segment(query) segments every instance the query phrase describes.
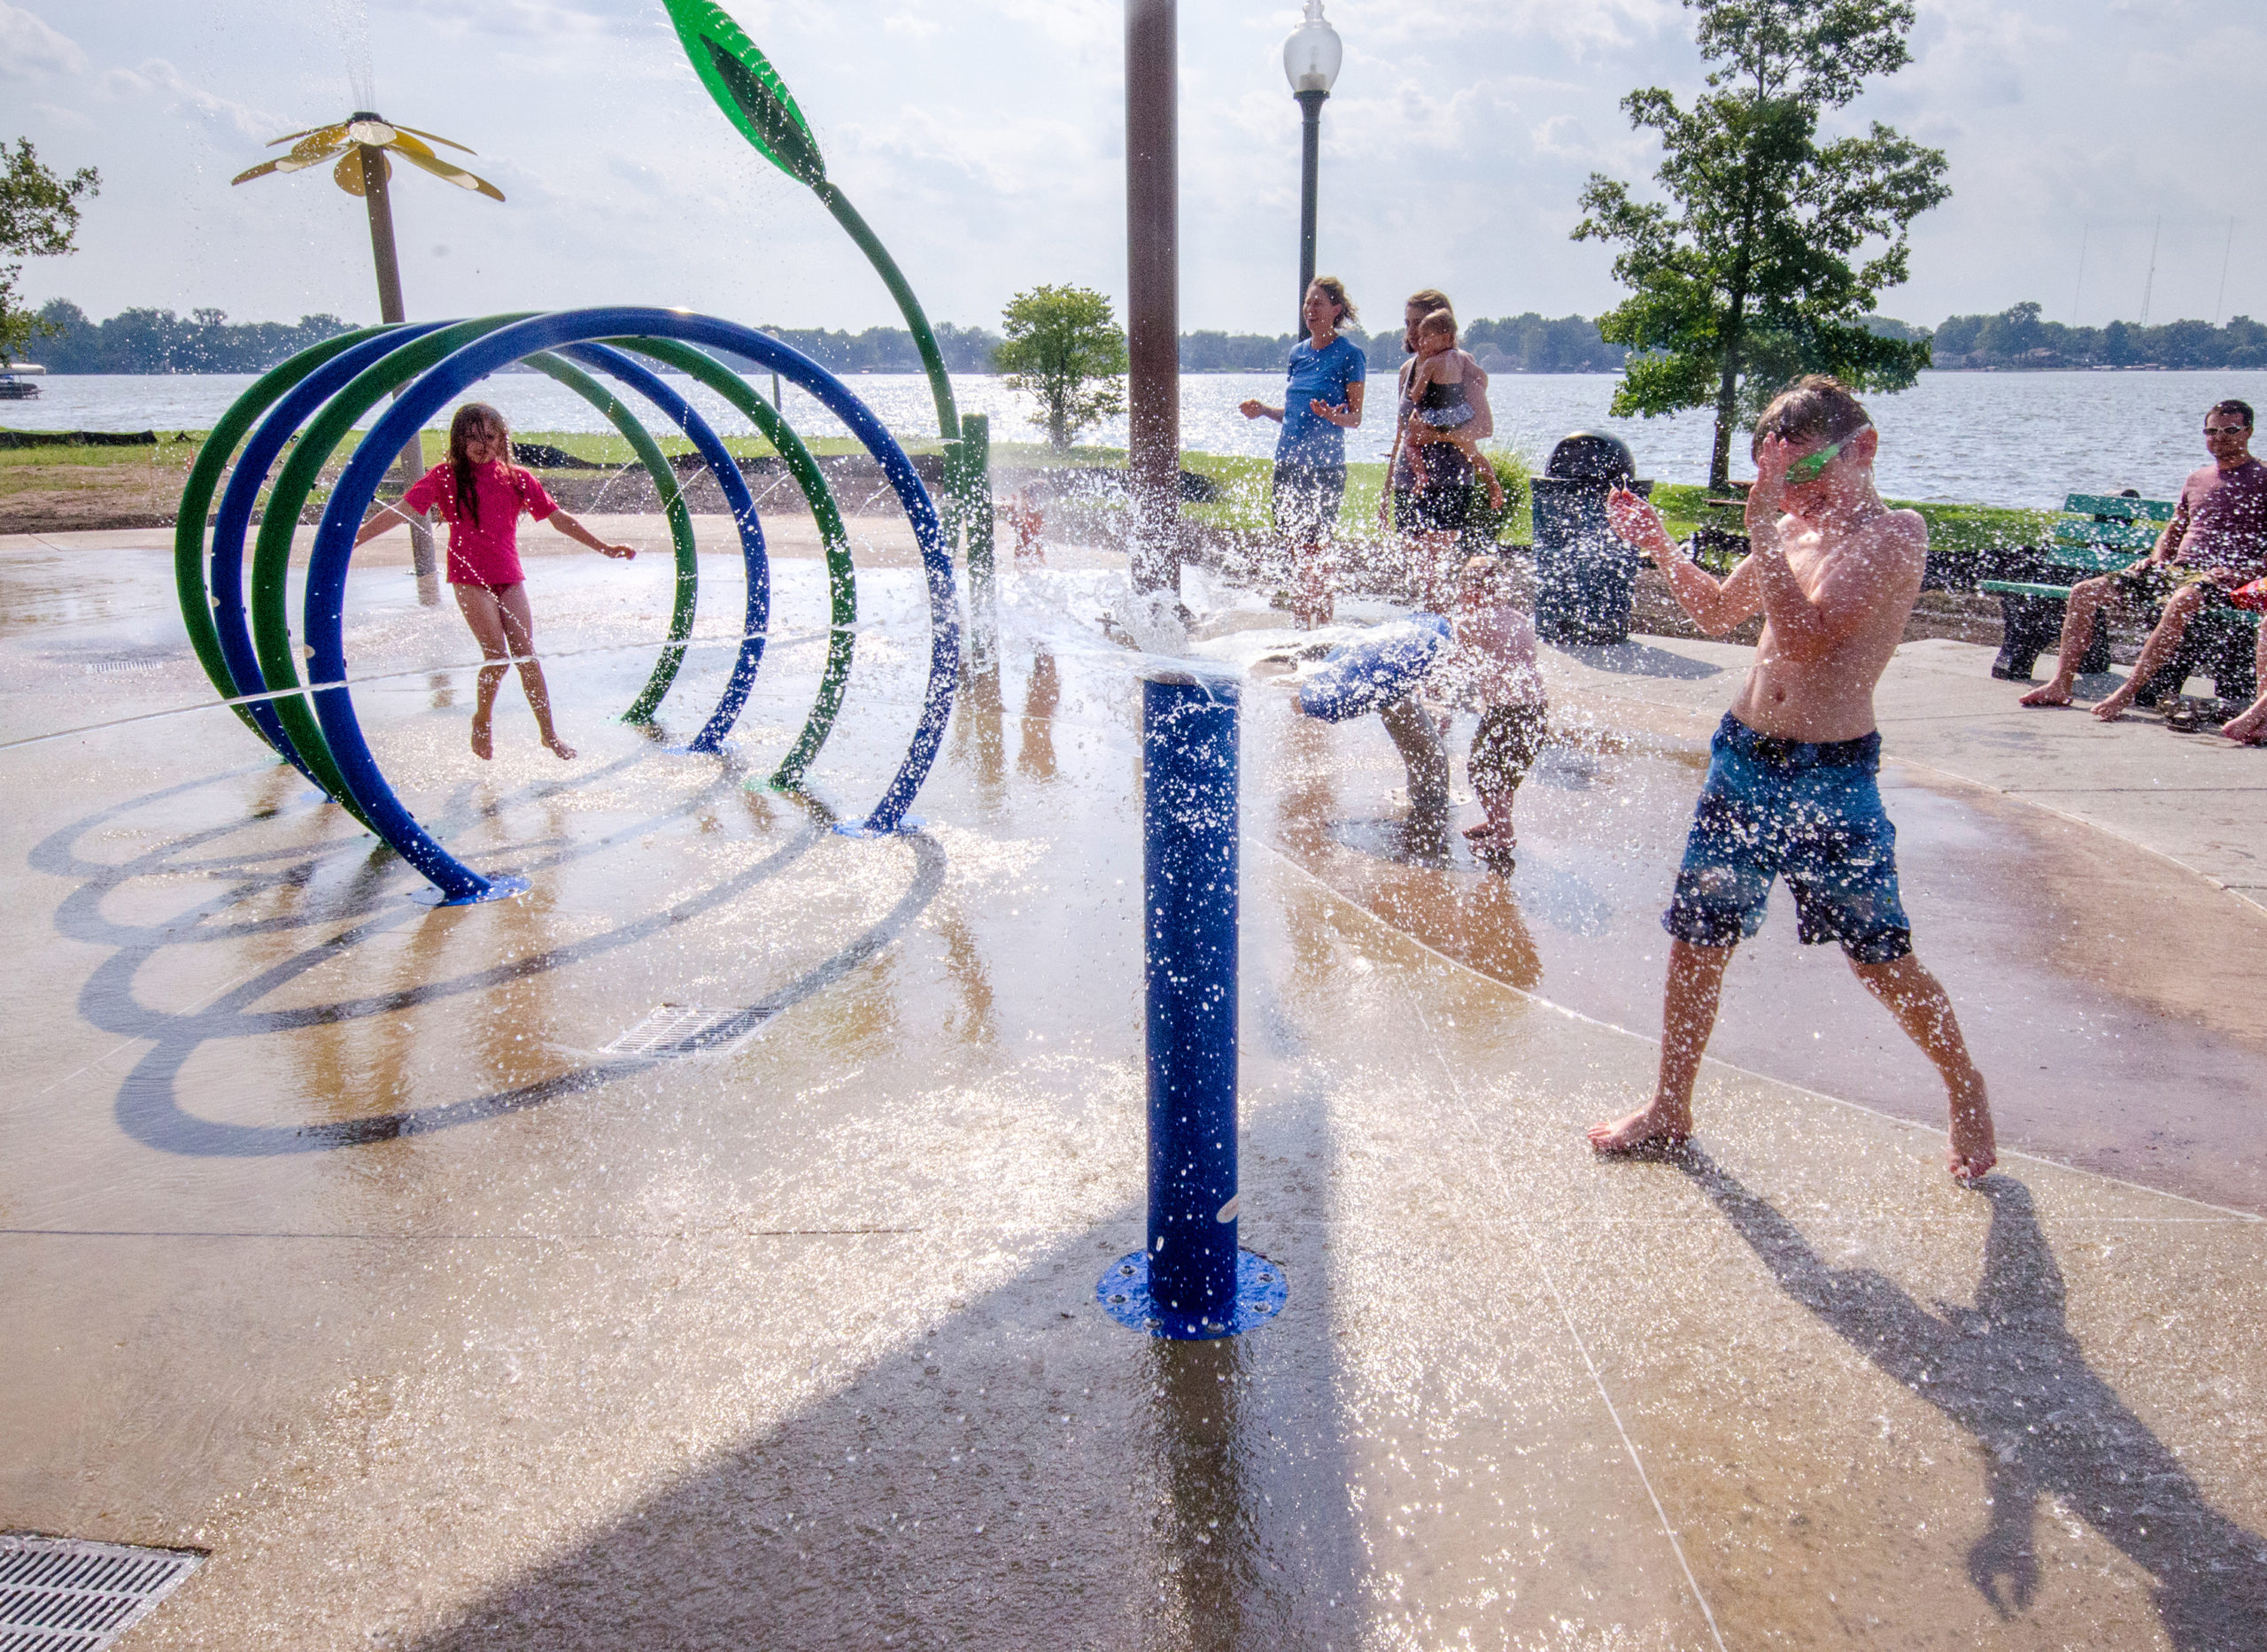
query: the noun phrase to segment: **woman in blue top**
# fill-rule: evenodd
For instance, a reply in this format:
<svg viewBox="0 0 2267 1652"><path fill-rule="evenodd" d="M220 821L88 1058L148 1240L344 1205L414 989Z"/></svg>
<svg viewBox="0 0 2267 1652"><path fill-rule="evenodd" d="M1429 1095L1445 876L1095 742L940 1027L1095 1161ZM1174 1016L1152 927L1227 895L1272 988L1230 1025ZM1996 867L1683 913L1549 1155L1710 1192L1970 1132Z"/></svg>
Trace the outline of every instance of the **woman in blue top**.
<svg viewBox="0 0 2267 1652"><path fill-rule="evenodd" d="M1303 316L1309 336L1290 351L1285 405L1279 408L1251 398L1240 405L1246 418L1267 417L1281 422L1273 472L1273 506L1278 529L1288 543L1291 564L1294 619L1305 629L1331 622L1333 572L1327 561L1327 541L1342 503L1347 479L1343 431L1361 424L1366 360L1360 349L1336 331L1358 317L1339 278L1326 276L1315 278L1304 298Z"/></svg>

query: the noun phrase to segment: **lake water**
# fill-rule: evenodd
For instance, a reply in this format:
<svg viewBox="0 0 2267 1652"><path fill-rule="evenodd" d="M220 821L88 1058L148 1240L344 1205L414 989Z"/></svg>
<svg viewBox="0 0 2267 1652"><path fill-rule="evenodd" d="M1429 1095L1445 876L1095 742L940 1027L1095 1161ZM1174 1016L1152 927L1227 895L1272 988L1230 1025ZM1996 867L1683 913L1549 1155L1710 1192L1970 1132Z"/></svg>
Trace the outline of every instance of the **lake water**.
<svg viewBox="0 0 2267 1652"><path fill-rule="evenodd" d="M2204 408L2224 396L2267 405L2267 372L2039 373L1925 373L1913 390L1871 402L1882 435L1881 485L1891 497L2053 508L2072 490L2112 491L2131 486L2153 498L2170 498L2187 472L2204 461L2200 433ZM1559 437L1576 429L1611 430L1631 444L1642 474L1674 482L1704 480L1712 425L1706 414L1621 421L1605 415L1618 380L1605 374L1501 375L1491 382L1499 437L1539 464ZM67 376L43 378L39 399L0 405L0 424L25 429L200 429L211 428L251 380L248 375ZM1242 418L1235 409L1244 398L1281 398L1280 375L1230 374L1184 376L1180 390L1183 447L1192 451L1260 456L1272 452L1276 426ZM490 380L479 390L522 430L601 431L609 428L581 398L541 374L515 374ZM936 435L927 382L916 374L855 374L851 387L908 439ZM954 380L961 410L991 414L994 440L1036 440L1032 403L992 376L965 375ZM847 434L814 400L789 386L785 408L798 429L814 436ZM1349 435L1350 458L1382 459L1390 426L1377 419ZM746 428L712 393L678 382L689 398L728 434ZM1087 440L1121 446L1126 437L1122 418L1087 433Z"/></svg>

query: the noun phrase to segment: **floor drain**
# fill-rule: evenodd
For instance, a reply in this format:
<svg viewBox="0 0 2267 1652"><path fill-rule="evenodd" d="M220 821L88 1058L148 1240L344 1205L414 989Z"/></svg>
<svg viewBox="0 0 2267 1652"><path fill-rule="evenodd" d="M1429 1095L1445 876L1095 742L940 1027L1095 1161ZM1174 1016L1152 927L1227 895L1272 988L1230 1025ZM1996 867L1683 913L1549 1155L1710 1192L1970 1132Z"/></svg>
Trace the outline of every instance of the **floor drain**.
<svg viewBox="0 0 2267 1652"><path fill-rule="evenodd" d="M146 660L128 659L105 660L86 665L82 673L88 675L146 671L160 669L171 661L164 659Z"/></svg>
<svg viewBox="0 0 2267 1652"><path fill-rule="evenodd" d="M719 1048L749 1033L775 1012L763 1007L731 1009L685 1005L662 1005L653 1011L601 1049L603 1054L624 1056L671 1055Z"/></svg>
<svg viewBox="0 0 2267 1652"><path fill-rule="evenodd" d="M0 1652L97 1652L148 1613L203 1560L198 1554L32 1536L0 1535Z"/></svg>

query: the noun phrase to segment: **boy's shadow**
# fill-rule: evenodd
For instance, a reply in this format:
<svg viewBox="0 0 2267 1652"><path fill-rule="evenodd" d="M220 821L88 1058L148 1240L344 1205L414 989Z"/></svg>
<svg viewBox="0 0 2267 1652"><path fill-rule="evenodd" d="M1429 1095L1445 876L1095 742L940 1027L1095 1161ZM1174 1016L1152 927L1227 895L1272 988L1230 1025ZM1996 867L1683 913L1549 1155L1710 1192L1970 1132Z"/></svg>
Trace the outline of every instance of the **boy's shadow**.
<svg viewBox="0 0 2267 1652"><path fill-rule="evenodd" d="M1830 1267L1788 1219L1697 1150L1683 1166L1764 1262L1789 1296L1812 1310L1883 1371L1911 1388L1976 1437L1985 1452L1989 1527L1969 1552L1969 1576L2004 1619L2030 1606L2040 1586L2031 1533L2040 1494L2052 1494L2151 1575L2155 1605L2172 1645L2201 1652L2240 1646L2267 1647L2267 1541L2215 1510L2181 1463L2093 1370L2065 1321L2065 1285L2023 1184L1997 1174L1977 1187L1993 1206L1974 1307L1938 1302L1931 1312L1877 1271Z"/></svg>

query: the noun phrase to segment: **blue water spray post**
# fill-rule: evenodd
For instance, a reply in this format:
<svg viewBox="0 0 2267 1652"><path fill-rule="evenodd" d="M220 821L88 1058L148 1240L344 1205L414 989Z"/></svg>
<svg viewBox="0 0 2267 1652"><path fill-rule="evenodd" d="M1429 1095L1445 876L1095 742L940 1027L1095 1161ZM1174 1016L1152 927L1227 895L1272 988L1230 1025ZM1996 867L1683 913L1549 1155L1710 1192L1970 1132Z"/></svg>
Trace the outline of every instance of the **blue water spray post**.
<svg viewBox="0 0 2267 1652"><path fill-rule="evenodd" d="M1111 1265L1096 1286L1097 1301L1119 1323L1171 1339L1203 1339L1233 1335L1280 1316L1288 1289L1281 1266L1239 1246L1237 1153L1238 800L1238 685L1232 677L1172 669L1142 679L1145 956L1147 1012L1149 1214L1147 1247Z"/></svg>

